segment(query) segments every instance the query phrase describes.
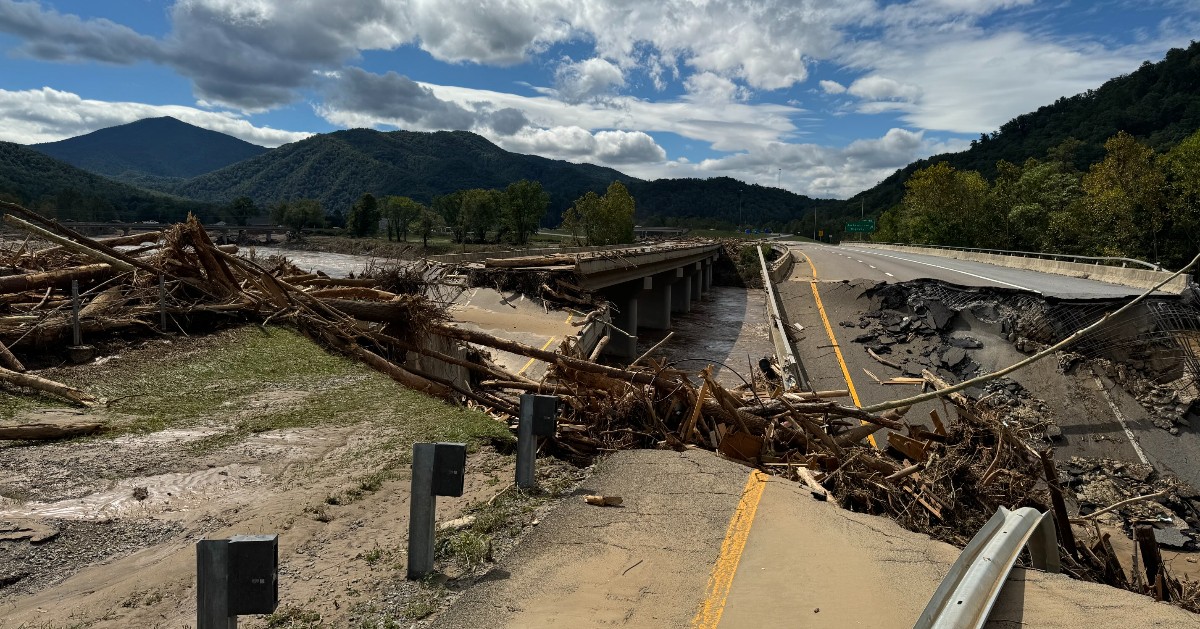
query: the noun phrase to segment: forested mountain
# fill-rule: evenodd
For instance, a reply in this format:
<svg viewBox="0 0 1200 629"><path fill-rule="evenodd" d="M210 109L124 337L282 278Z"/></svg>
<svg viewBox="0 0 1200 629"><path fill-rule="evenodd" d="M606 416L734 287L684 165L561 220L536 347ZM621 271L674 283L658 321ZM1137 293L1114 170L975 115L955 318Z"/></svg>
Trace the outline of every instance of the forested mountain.
<svg viewBox="0 0 1200 629"><path fill-rule="evenodd" d="M405 131L383 132L365 129L354 129L319 135L275 149L267 153L188 181L174 189L182 196L222 202L247 195L261 205L283 199L317 198L327 210L346 209L363 193L406 196L427 203L435 196L469 188L500 188L520 179L540 181L551 197L551 211L559 213L586 190L601 191L614 180L626 182L633 180L619 171L587 164L576 164L504 151L479 135L463 131L426 133Z"/></svg>
<svg viewBox="0 0 1200 629"><path fill-rule="evenodd" d="M997 164L1002 160L1018 165L1031 157L1044 158L1049 150L1072 137L1082 142L1073 153L1074 166L1082 171L1104 158L1104 143L1120 131L1128 133L1160 153L1173 146L1200 128L1200 43L1194 42L1186 49L1173 49L1158 63L1146 62L1133 73L1111 79L1097 89L1060 99L1033 112L1016 117L991 134L984 134L966 151L933 156L910 164L874 187L856 195L840 206L840 215L856 215L862 201L876 215L900 202L904 194L904 182L915 172L938 162L945 162L959 170L975 170L989 180L997 175Z"/></svg>
<svg viewBox="0 0 1200 629"><path fill-rule="evenodd" d="M215 216L212 206L134 187L123 183L113 181L51 158L30 148L14 143L0 142L0 198L25 205L51 216L74 220L130 221L141 220L181 220L191 211L203 217Z"/></svg>
<svg viewBox="0 0 1200 629"><path fill-rule="evenodd" d="M35 144L30 147L56 159L94 173L138 184L156 181L161 185L161 178L191 178L267 152L267 148L246 142L228 135L194 126L170 117L159 117L139 120L128 124L98 130L88 134L50 143Z"/></svg>
<svg viewBox="0 0 1200 629"><path fill-rule="evenodd" d="M428 204L435 196L472 188L500 188L522 179L540 182L551 198L545 224L557 224L566 208L588 191L602 193L615 180L626 184L637 201L638 219L661 222L670 217L734 222L740 201L746 221L771 221L778 226L796 217L814 200L782 190L744 184L731 179L642 181L610 168L508 152L476 134L464 131L422 132L353 129L315 136L182 183L173 190L183 196L223 203L244 195L263 205L282 199L313 198L320 200L327 211L346 210L364 193L406 196Z"/></svg>

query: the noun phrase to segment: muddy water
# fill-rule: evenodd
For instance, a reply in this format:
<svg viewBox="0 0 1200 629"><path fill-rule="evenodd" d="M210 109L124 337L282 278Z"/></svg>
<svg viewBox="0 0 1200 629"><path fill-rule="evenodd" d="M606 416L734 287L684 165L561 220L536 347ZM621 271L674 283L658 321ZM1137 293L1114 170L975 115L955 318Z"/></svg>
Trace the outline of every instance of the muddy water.
<svg viewBox="0 0 1200 629"><path fill-rule="evenodd" d="M383 262L382 258L371 256L343 254L314 251L304 251L275 247L258 246L242 248L241 255L249 256L252 249L255 257L264 258L274 255L284 256L298 267L307 272L315 272L319 271L336 278L342 278L347 276L351 273L360 274L368 265Z"/></svg>
<svg viewBox="0 0 1200 629"><path fill-rule="evenodd" d="M766 307L765 294L760 290L721 286L715 286L702 302L693 302L691 312L672 314L673 336L655 355L667 357L668 362L678 362L681 369L697 371L712 363L718 381L727 386L736 386L743 383L742 376L748 381L752 362L756 371L759 359L773 354L765 311ZM666 331L639 329L638 344L639 352L645 352L666 335Z"/></svg>

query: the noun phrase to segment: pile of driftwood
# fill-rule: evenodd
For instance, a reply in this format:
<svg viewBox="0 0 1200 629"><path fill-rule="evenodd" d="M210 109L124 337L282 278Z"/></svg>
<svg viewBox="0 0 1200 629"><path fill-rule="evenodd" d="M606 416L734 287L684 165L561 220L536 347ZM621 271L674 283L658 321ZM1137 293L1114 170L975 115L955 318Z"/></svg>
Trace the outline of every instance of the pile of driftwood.
<svg viewBox="0 0 1200 629"><path fill-rule="evenodd" d="M195 218L155 233L99 242L18 206L0 202L7 223L56 244L52 248L9 251L0 286L0 382L36 390L86 406L104 403L92 394L27 373L11 349L65 346L76 321L89 333L144 330L155 335L214 318L292 325L323 345L360 360L409 387L459 403L476 406L511 424L519 414L519 394L533 392L559 396L563 408L557 433L544 448L566 458L584 462L601 453L628 448L703 448L807 484L815 495L857 511L891 516L907 527L962 546L1000 506L1052 509L1059 527L1065 569L1079 578L1145 591L1192 606L1194 588L1170 578L1160 560L1145 556L1146 576L1130 582L1106 536L1086 526L1072 527L1051 452L1035 450L1036 436L959 392L944 391L942 409L919 423L907 420L905 406L876 413L836 401L846 391L788 392L766 376L741 389L727 389L712 376L711 367L692 373L645 355L630 365L606 365L570 352L548 351L451 324L440 301L427 297L428 268L341 280L307 273L281 261L263 265L215 245ZM501 350L544 361L549 367L539 381L511 373L490 361L478 348ZM444 379L412 367L405 357L414 352L465 369L469 378ZM564 275L555 275L555 287L543 281L526 289L571 296L564 301L594 301ZM929 372L922 379L934 391L951 387ZM74 300L68 289L77 281L81 297ZM540 266L568 267L556 258ZM494 280L499 267L486 267Z"/></svg>

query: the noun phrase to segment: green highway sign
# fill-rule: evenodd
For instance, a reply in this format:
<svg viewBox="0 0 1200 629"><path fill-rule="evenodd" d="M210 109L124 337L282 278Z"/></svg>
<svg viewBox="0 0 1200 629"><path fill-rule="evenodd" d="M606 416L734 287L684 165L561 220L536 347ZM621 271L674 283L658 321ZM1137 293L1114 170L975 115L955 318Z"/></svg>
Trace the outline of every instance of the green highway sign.
<svg viewBox="0 0 1200 629"><path fill-rule="evenodd" d="M846 223L846 232L875 232L875 223L873 219L868 219L855 222Z"/></svg>

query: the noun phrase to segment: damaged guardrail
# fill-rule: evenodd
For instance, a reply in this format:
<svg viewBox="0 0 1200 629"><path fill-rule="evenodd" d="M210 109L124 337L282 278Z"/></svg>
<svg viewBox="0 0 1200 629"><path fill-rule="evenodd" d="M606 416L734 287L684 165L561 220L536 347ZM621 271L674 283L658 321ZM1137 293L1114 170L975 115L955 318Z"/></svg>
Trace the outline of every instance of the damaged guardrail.
<svg viewBox="0 0 1200 629"><path fill-rule="evenodd" d="M913 629L964 629L981 627L986 623L991 610L1022 549L1028 546L1034 567L1052 573L1060 572L1057 538L1053 517L1049 511L1043 513L1029 507L1011 510L1000 507L997 512L972 539L963 550L916 623Z"/></svg>
<svg viewBox="0 0 1200 629"><path fill-rule="evenodd" d="M789 339L776 296L771 271L767 264L760 247L756 247L765 289L767 291L768 315L771 323L770 328L770 335L775 348L776 357L782 369L785 387L789 389L797 386L806 391L813 391L805 375L805 371L796 356Z"/></svg>

